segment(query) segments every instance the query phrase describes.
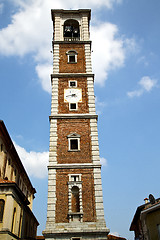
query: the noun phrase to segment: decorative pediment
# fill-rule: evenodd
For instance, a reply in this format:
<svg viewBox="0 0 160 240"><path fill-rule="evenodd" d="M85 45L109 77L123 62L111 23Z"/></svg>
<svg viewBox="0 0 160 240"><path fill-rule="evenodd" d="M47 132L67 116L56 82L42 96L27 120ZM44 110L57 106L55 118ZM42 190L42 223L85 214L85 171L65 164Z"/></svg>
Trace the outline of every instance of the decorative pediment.
<svg viewBox="0 0 160 240"><path fill-rule="evenodd" d="M78 55L78 54L76 50L70 50L65 53L68 55Z"/></svg>
<svg viewBox="0 0 160 240"><path fill-rule="evenodd" d="M72 134L67 135L67 138L80 138L81 136L79 134L75 133L70 133Z"/></svg>

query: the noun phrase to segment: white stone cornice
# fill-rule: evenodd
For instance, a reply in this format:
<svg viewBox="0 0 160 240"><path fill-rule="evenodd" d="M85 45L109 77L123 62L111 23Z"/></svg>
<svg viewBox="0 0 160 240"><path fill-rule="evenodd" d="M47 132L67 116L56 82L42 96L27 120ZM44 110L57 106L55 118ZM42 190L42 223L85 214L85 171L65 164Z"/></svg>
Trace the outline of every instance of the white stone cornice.
<svg viewBox="0 0 160 240"><path fill-rule="evenodd" d="M53 114L49 117L51 121L51 119L97 119L98 117L98 115L96 114Z"/></svg>
<svg viewBox="0 0 160 240"><path fill-rule="evenodd" d="M67 77L65 78L72 77L92 77L93 78L92 82L93 80L94 82L94 74L90 73L54 73L52 74L51 75L51 80L54 78L63 78Z"/></svg>
<svg viewBox="0 0 160 240"><path fill-rule="evenodd" d="M77 164L79 163L70 164L66 163L68 164L53 164L48 166L48 169L81 169L86 168L84 169L89 168L95 168L93 169L98 168L100 169L101 168L101 164L84 163L81 163Z"/></svg>

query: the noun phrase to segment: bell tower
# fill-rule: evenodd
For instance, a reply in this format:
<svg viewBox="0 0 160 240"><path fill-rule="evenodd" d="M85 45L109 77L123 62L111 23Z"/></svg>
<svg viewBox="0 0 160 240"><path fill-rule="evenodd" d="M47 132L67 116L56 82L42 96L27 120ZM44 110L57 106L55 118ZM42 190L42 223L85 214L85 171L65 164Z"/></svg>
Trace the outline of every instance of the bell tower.
<svg viewBox="0 0 160 240"><path fill-rule="evenodd" d="M90 22L91 10L86 9L74 10L60 10L51 10L54 31L53 36L53 73L51 74L52 92L51 112L50 121L50 144L49 155L48 178L48 203L46 229L42 232L46 239L52 239L81 240L86 239L90 240L107 239L107 235L109 230L106 226L104 216L103 201L101 179L101 167L100 163L97 126L97 116L95 110L94 81L94 74L92 73L91 58L91 45L89 27Z"/></svg>

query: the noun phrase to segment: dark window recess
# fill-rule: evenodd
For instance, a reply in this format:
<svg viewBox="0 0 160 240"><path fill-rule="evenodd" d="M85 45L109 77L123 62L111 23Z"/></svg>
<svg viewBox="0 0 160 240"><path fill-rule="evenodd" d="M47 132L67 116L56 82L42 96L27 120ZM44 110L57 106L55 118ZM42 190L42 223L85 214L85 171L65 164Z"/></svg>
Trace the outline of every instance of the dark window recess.
<svg viewBox="0 0 160 240"><path fill-rule="evenodd" d="M76 62L75 59L75 55L70 55L69 58L69 62L71 63L75 63Z"/></svg>
<svg viewBox="0 0 160 240"><path fill-rule="evenodd" d="M74 81L70 81L70 87L76 87L76 82Z"/></svg>
<svg viewBox="0 0 160 240"><path fill-rule="evenodd" d="M1 199L0 200L0 222L4 221L3 220L3 216L4 210L5 201Z"/></svg>
<svg viewBox="0 0 160 240"><path fill-rule="evenodd" d="M70 149L73 150L78 150L78 139L71 139L70 142Z"/></svg>
<svg viewBox="0 0 160 240"><path fill-rule="evenodd" d="M71 199L72 205L72 212L80 212L79 196L79 188L77 186L73 186L71 192L72 190L72 201Z"/></svg>
<svg viewBox="0 0 160 240"><path fill-rule="evenodd" d="M70 109L74 109L75 111L76 107L76 103L71 103L70 105Z"/></svg>
<svg viewBox="0 0 160 240"><path fill-rule="evenodd" d="M71 19L69 19L65 21L64 26L64 37L67 38L71 38L69 39L74 38L76 39L74 40L79 40L80 34L79 25L78 21Z"/></svg>

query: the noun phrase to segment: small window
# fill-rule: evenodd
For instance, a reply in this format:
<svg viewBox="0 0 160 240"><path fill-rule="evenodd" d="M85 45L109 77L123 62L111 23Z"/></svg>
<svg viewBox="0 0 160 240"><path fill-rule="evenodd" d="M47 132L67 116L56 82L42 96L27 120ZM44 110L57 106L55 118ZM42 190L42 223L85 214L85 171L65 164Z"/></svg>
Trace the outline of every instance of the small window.
<svg viewBox="0 0 160 240"><path fill-rule="evenodd" d="M5 201L2 199L0 199L0 222L4 221L3 220L3 216L4 210Z"/></svg>
<svg viewBox="0 0 160 240"><path fill-rule="evenodd" d="M14 232L15 222L16 208L14 208L13 213L12 219L12 223L11 232Z"/></svg>
<svg viewBox="0 0 160 240"><path fill-rule="evenodd" d="M75 63L76 62L75 55L70 55L69 58L69 63Z"/></svg>
<svg viewBox="0 0 160 240"><path fill-rule="evenodd" d="M79 175L72 175L71 177L71 181L72 181L76 182L79 181Z"/></svg>
<svg viewBox="0 0 160 240"><path fill-rule="evenodd" d="M80 135L76 133L72 133L67 136L68 140L68 145L69 143L68 150L71 151L79 151L80 149Z"/></svg>
<svg viewBox="0 0 160 240"><path fill-rule="evenodd" d="M70 139L70 149L73 150L78 150L78 139Z"/></svg>
<svg viewBox="0 0 160 240"><path fill-rule="evenodd" d="M69 103L69 108L70 112L72 110L77 110L77 103Z"/></svg>
<svg viewBox="0 0 160 240"><path fill-rule="evenodd" d="M69 51L66 53L68 56L68 63L77 63L77 52L73 50Z"/></svg>
<svg viewBox="0 0 160 240"><path fill-rule="evenodd" d="M69 174L69 182L80 182L81 180L81 174Z"/></svg>
<svg viewBox="0 0 160 240"><path fill-rule="evenodd" d="M80 147L79 144L80 146L79 139L78 137L76 140L76 138L72 139L69 139L69 151L77 151L81 148Z"/></svg>
<svg viewBox="0 0 160 240"><path fill-rule="evenodd" d="M69 87L77 87L77 81L69 81Z"/></svg>

